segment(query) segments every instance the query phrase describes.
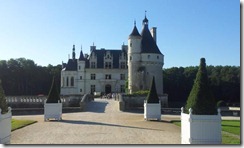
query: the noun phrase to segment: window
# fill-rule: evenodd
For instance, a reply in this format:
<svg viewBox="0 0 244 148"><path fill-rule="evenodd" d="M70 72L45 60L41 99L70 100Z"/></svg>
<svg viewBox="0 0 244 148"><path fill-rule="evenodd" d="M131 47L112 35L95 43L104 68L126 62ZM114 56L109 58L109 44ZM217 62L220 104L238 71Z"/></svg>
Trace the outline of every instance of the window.
<svg viewBox="0 0 244 148"><path fill-rule="evenodd" d="M81 66L79 66L79 71L81 68Z"/></svg>
<svg viewBox="0 0 244 148"><path fill-rule="evenodd" d="M91 80L95 80L96 78L96 74L91 74Z"/></svg>
<svg viewBox="0 0 244 148"><path fill-rule="evenodd" d="M96 68L96 63L95 62L91 62L91 68Z"/></svg>
<svg viewBox="0 0 244 148"><path fill-rule="evenodd" d="M148 59L150 59L150 55L148 55Z"/></svg>
<svg viewBox="0 0 244 148"><path fill-rule="evenodd" d="M121 93L125 93L125 85L121 85L120 87L120 91Z"/></svg>
<svg viewBox="0 0 244 148"><path fill-rule="evenodd" d="M159 59L159 56L157 56L157 59Z"/></svg>
<svg viewBox="0 0 244 148"><path fill-rule="evenodd" d="M132 47L132 42L130 42L130 47Z"/></svg>
<svg viewBox="0 0 244 148"><path fill-rule="evenodd" d="M74 85L74 77L71 77L71 87L75 86Z"/></svg>
<svg viewBox="0 0 244 148"><path fill-rule="evenodd" d="M112 63L110 62L105 62L105 68L107 69L111 69L112 67Z"/></svg>
<svg viewBox="0 0 244 148"><path fill-rule="evenodd" d="M106 74L105 77L105 79L111 79L111 74Z"/></svg>
<svg viewBox="0 0 244 148"><path fill-rule="evenodd" d="M95 85L91 85L91 93L93 94L95 91Z"/></svg>
<svg viewBox="0 0 244 148"><path fill-rule="evenodd" d="M69 84L69 78L67 76L66 81L66 85L68 88Z"/></svg>
<svg viewBox="0 0 244 148"><path fill-rule="evenodd" d="M125 80L125 74L120 74L120 80Z"/></svg>
<svg viewBox="0 0 244 148"><path fill-rule="evenodd" d="M80 76L80 80L82 80L82 76Z"/></svg>
<svg viewBox="0 0 244 148"><path fill-rule="evenodd" d="M130 56L130 62L132 60L132 56Z"/></svg>
<svg viewBox="0 0 244 148"><path fill-rule="evenodd" d="M82 89L80 89L80 92L82 92Z"/></svg>
<svg viewBox="0 0 244 148"><path fill-rule="evenodd" d="M120 64L120 68L123 69L127 68L126 67L126 63L125 62L121 62Z"/></svg>

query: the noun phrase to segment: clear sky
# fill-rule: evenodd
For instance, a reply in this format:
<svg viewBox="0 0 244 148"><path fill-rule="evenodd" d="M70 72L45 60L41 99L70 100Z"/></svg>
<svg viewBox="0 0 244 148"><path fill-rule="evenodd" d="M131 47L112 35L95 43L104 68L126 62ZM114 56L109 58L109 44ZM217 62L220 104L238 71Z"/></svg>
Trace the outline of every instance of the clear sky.
<svg viewBox="0 0 244 148"><path fill-rule="evenodd" d="M147 17L149 21L149 28L153 27L157 27L157 43L159 48L165 57L164 63L164 68L185 66L195 66L199 65L201 56L206 58L206 65L223 65L240 66L240 1L236 0L0 0L0 60L6 60L23 57L29 59L34 60L37 65L47 66L49 64L56 65L68 61L68 54L71 55L73 43L76 45L76 56L78 57L82 46L83 53L89 53L90 47L94 42L98 49L102 48L111 49L120 49L122 44L128 44L128 37L133 28L135 19L139 32L141 32L142 26L142 21L145 15L145 10L147 10Z"/></svg>

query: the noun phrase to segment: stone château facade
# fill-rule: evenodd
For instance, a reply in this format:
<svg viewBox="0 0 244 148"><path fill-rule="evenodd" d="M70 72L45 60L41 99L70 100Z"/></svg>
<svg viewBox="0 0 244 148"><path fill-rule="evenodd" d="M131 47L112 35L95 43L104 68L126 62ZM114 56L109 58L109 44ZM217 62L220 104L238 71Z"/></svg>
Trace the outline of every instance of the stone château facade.
<svg viewBox="0 0 244 148"><path fill-rule="evenodd" d="M80 53L79 58L76 58L75 45L73 47L72 58L68 60L68 62L62 64L61 79L61 95L81 95L88 94L96 92L106 93L125 93L126 81L128 78L128 88L129 94L139 90L149 90L150 85L153 75L155 79L158 95L163 95L163 80L162 69L164 62L164 55L160 51L156 43L156 27L153 27L149 32L148 25L148 20L145 15L143 22L143 28L140 35L138 31L135 22L132 32L129 36L128 41L128 45L122 45L121 49L116 50L104 49L97 49L94 45L90 47L90 55L84 55L81 49Z"/></svg>

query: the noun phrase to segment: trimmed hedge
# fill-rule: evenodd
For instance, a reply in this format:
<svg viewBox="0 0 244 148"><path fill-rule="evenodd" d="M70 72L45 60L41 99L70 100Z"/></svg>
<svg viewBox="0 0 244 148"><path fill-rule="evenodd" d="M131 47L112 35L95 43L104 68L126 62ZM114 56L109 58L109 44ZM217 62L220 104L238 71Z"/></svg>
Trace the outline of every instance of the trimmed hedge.
<svg viewBox="0 0 244 148"><path fill-rule="evenodd" d="M52 85L50 90L49 93L47 100L46 104L47 103L58 103L59 100L61 102L60 96L58 92L56 83L55 82L55 77L53 77Z"/></svg>
<svg viewBox="0 0 244 148"><path fill-rule="evenodd" d="M2 82L0 79L0 107L2 110L1 114L2 113L3 114L8 112L8 108L7 105L4 91L2 86Z"/></svg>
<svg viewBox="0 0 244 148"><path fill-rule="evenodd" d="M159 99L157 93L155 85L155 78L153 77L151 85L150 91L147 97L147 103L159 103Z"/></svg>
<svg viewBox="0 0 244 148"><path fill-rule="evenodd" d="M206 67L205 58L201 58L200 63L200 64L196 77L195 81L189 96L187 100L187 103L185 108L185 112L189 113L189 108L192 108L193 110L193 114L202 115L213 115L217 114L217 112L216 103L212 93L209 85L207 72Z"/></svg>

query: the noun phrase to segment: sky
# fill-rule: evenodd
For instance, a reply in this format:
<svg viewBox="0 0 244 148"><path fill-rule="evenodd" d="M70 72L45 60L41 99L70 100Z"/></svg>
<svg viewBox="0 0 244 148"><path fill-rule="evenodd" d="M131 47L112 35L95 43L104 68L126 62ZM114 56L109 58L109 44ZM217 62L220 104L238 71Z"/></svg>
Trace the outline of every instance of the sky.
<svg viewBox="0 0 244 148"><path fill-rule="evenodd" d="M207 65L221 65L240 66L240 1L236 0L136 0L0 0L0 60L8 60L11 58L17 59L22 57L33 60L36 64L42 66L62 64L62 60L65 64L68 60L69 54L71 58L73 43L76 47L76 57L78 58L81 48L84 53L90 54L90 46L94 44L98 49L102 48L109 49L120 49L123 44L128 45L128 37L134 26L134 20L140 33L142 29L142 21L145 16L145 10L147 11L146 15L149 21L149 28L153 27L157 27L157 44L160 50L164 55L164 68L177 67L198 66L200 62L200 58L205 57Z"/></svg>

